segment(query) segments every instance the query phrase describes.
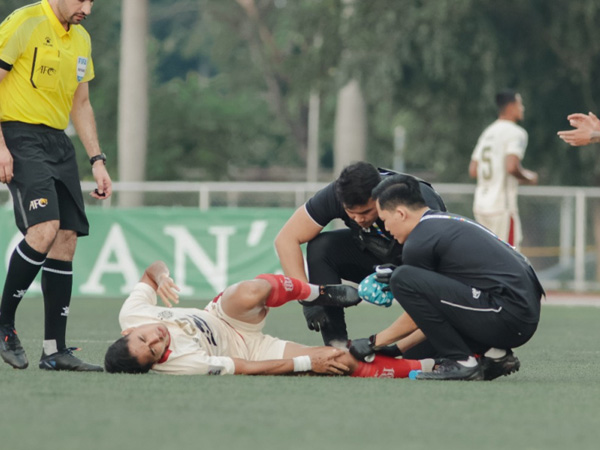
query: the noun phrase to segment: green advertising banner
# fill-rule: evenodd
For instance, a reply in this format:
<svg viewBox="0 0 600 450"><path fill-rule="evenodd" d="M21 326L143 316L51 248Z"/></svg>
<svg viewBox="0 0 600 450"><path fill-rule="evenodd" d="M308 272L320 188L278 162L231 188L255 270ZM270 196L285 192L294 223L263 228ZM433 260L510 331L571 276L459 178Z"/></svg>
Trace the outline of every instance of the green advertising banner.
<svg viewBox="0 0 600 450"><path fill-rule="evenodd" d="M274 237L292 213L294 209L274 208L214 208L206 211L180 207L153 207L134 209L107 208L88 206L87 211L91 227L89 236L79 239L74 261L74 282L73 297L124 297L140 278L146 266L157 259L164 260L171 269L171 276L182 289L181 296L200 299L211 299L228 285L241 280L252 278L261 273L282 271L273 246ZM12 208L0 207L0 253L3 257L0 263L0 281L4 283L10 255L22 237L15 225ZM41 293L39 277L29 290L29 295Z"/></svg>

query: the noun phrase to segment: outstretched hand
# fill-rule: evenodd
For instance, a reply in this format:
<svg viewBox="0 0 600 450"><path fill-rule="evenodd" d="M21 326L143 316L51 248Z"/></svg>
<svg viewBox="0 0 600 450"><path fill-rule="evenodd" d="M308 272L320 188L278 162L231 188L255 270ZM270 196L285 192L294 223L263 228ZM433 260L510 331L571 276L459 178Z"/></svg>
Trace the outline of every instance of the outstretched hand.
<svg viewBox="0 0 600 450"><path fill-rule="evenodd" d="M557 133L560 138L567 143L573 146L582 146L600 142L600 119L593 113L591 112L587 115L580 113L571 114L567 118L571 126L576 128L572 130L560 131Z"/></svg>
<svg viewBox="0 0 600 450"><path fill-rule="evenodd" d="M157 294L161 299L164 305L168 307L173 307L172 303L179 304L179 293L180 289L175 283L173 279L169 276L165 274L166 275L162 276L160 282L158 283Z"/></svg>

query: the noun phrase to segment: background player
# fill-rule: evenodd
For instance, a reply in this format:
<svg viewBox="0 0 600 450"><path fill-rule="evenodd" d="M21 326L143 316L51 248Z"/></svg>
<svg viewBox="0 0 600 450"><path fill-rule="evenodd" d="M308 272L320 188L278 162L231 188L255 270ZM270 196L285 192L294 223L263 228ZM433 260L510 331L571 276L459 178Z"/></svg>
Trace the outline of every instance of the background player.
<svg viewBox="0 0 600 450"><path fill-rule="evenodd" d="M521 225L518 211L517 194L518 183L536 185L538 181L538 173L522 168L521 162L525 154L528 140L527 132L517 123L523 120L525 109L520 95L512 90L506 90L497 94L496 99L498 110L498 119L487 127L480 137L471 157L469 175L477 180L473 210L475 219L496 234L502 239L518 249L522 239Z"/></svg>

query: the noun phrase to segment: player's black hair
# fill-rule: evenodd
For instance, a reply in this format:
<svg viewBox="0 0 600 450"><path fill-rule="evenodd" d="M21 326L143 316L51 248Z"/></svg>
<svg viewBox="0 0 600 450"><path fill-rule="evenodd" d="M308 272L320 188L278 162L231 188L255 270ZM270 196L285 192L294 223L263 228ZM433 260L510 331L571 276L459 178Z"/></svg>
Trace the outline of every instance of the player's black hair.
<svg viewBox="0 0 600 450"><path fill-rule="evenodd" d="M371 164L364 162L356 162L344 168L335 183L336 194L346 209L367 204L371 198L371 191L381 180L381 176L376 168Z"/></svg>
<svg viewBox="0 0 600 450"><path fill-rule="evenodd" d="M380 208L387 210L393 209L399 205L404 205L412 209L419 209L425 207L426 204L420 189L419 181L414 177L404 174L400 174L387 177L376 186L372 192L372 198L378 201Z"/></svg>
<svg viewBox="0 0 600 450"><path fill-rule="evenodd" d="M496 94L496 103L499 113L503 111L506 106L516 101L516 97L518 93L512 89L504 89Z"/></svg>
<svg viewBox="0 0 600 450"><path fill-rule="evenodd" d="M129 350L128 343L129 336L124 336L113 343L108 349L105 355L105 359L104 363L105 369L108 373L120 373L141 374L149 372L153 364L152 362L145 365L140 364L136 357L132 356Z"/></svg>

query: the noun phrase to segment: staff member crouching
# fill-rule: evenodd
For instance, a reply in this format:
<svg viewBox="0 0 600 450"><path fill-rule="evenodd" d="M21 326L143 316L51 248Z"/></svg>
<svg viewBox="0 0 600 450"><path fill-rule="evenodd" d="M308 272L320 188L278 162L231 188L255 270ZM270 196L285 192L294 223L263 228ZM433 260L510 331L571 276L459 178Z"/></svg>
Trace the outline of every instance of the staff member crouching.
<svg viewBox="0 0 600 450"><path fill-rule="evenodd" d="M400 341L420 329L422 338L430 342L440 360L433 372L416 374L418 380L489 380L518 371L520 363L511 349L525 344L535 333L540 317L540 301L544 291L533 269L525 257L481 225L458 215L431 210L425 204L416 179L407 175L398 175L382 181L373 191L373 197L377 202L377 210L387 229L403 247L403 265L394 269L389 281L389 286L394 297L406 312L388 328L367 339L354 340L350 351L360 359L364 359L387 345Z"/></svg>

